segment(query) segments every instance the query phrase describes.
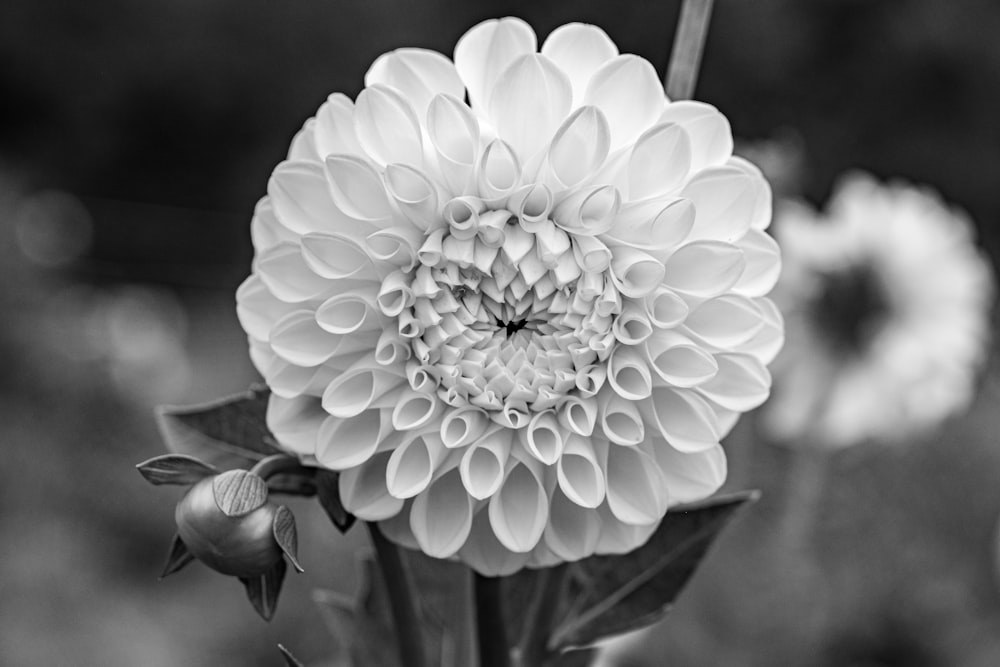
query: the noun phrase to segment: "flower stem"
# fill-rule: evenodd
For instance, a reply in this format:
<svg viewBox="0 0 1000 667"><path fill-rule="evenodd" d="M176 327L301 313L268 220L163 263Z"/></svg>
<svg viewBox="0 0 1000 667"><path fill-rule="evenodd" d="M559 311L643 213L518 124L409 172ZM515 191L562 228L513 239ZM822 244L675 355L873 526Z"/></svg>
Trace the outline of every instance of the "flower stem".
<svg viewBox="0 0 1000 667"><path fill-rule="evenodd" d="M251 468L249 472L253 473L266 480L270 477L276 474L296 471L300 471L312 475L313 469L303 466L296 457L286 454L275 454L266 457L260 460Z"/></svg>
<svg viewBox="0 0 1000 667"><path fill-rule="evenodd" d="M672 100L684 100L692 97L696 85L704 45L707 34L713 4L713 0L683 0L681 8L665 84L667 96Z"/></svg>
<svg viewBox="0 0 1000 667"><path fill-rule="evenodd" d="M553 625L555 613L562 598L560 594L568 568L565 564L543 570L540 574L540 580L537 585L538 590L531 606L528 610L525 622L525 635L519 646L519 653L518 667L542 667L549 656L547 641Z"/></svg>
<svg viewBox="0 0 1000 667"><path fill-rule="evenodd" d="M480 660L479 667L510 667L510 654L506 636L501 594L501 577L486 577L476 573L474 581L476 609L477 634Z"/></svg>
<svg viewBox="0 0 1000 667"><path fill-rule="evenodd" d="M366 522L374 549L376 553L376 558L388 592L396 633L401 664L414 667L427 667L427 658L421 636L422 627L419 618L412 584L398 546L386 539L374 523Z"/></svg>

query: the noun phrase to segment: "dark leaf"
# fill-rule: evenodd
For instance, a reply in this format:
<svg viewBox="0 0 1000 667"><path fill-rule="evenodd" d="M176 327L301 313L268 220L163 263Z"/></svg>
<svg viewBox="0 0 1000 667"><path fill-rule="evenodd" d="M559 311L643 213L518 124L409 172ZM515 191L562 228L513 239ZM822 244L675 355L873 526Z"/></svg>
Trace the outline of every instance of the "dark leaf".
<svg viewBox="0 0 1000 667"><path fill-rule="evenodd" d="M297 534L294 516L286 506L279 506L275 513L272 526L274 538L295 569L300 573L304 571L297 559Z"/></svg>
<svg viewBox="0 0 1000 667"><path fill-rule="evenodd" d="M421 615L425 625L424 632L431 656L439 656L431 663L445 667L462 667L475 663L475 619L472 613L472 571L461 563L433 558L419 551L401 548L401 552L409 570L419 602Z"/></svg>
<svg viewBox="0 0 1000 667"><path fill-rule="evenodd" d="M558 614L561 621L547 643L552 651L560 652L573 648L590 646L602 639L650 625L664 616L701 561L720 530L740 507L757 499L757 492L746 492L672 509L646 544L628 554L609 556L594 556L573 564L570 569L571 578L567 593L566 611Z"/></svg>
<svg viewBox="0 0 1000 667"><path fill-rule="evenodd" d="M276 645L284 658L286 667L305 667L303 663L298 660L292 655L290 651L280 644Z"/></svg>
<svg viewBox="0 0 1000 667"><path fill-rule="evenodd" d="M192 455L223 469L249 467L258 460L279 451L266 424L266 410L270 391L264 386L254 386L247 392L201 405L185 407L162 407L157 410L157 421L168 450L174 453Z"/></svg>
<svg viewBox="0 0 1000 667"><path fill-rule="evenodd" d="M182 485L188 485L197 482L206 477L217 474L218 470L191 456L175 454L168 454L155 457L141 463L137 464L136 468L145 479L155 485L169 484Z"/></svg>
<svg viewBox="0 0 1000 667"><path fill-rule="evenodd" d="M260 476L245 470L229 470L217 476L212 483L214 498L220 510L228 516L235 517L242 516L260 507L267 501L268 493L267 484Z"/></svg>
<svg viewBox="0 0 1000 667"><path fill-rule="evenodd" d="M336 592L317 590L313 594L322 616L338 643L349 656L353 667L379 666L384 667L406 667L401 664L388 594L371 557L364 557L360 562L361 568L357 593L353 598Z"/></svg>
<svg viewBox="0 0 1000 667"><path fill-rule="evenodd" d="M517 653L525 660L525 664L541 664L547 657L549 652L547 646L553 627L561 618L566 605L565 592L568 574L573 564L564 564L554 567L522 570L512 575L503 578L502 587L504 617L508 630L508 640L512 648L517 647Z"/></svg>
<svg viewBox="0 0 1000 667"><path fill-rule="evenodd" d="M588 667L592 665L597 654L596 649L583 649L581 650L571 650L554 657L551 662L552 667Z"/></svg>
<svg viewBox="0 0 1000 667"><path fill-rule="evenodd" d="M250 578L240 578L246 589L247 595L256 612L266 621L270 621L275 611L282 584L288 567L283 559L279 559L271 569L262 576Z"/></svg>
<svg viewBox="0 0 1000 667"><path fill-rule="evenodd" d="M189 552L179 535L175 534L171 546L169 554L159 578L162 579L180 570L193 560L194 556Z"/></svg>
<svg viewBox="0 0 1000 667"><path fill-rule="evenodd" d="M315 476L315 480L317 497L322 507L334 525L343 533L347 532L355 522L355 517L344 509L340 499L339 490L339 473L324 469L317 469Z"/></svg>

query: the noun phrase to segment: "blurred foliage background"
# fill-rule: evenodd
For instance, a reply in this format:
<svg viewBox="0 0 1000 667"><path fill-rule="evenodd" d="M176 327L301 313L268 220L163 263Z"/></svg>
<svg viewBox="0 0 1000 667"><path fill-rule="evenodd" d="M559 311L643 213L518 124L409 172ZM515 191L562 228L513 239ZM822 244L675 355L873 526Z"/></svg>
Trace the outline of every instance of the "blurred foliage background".
<svg viewBox="0 0 1000 667"><path fill-rule="evenodd" d="M459 35L481 19L512 14L528 19L542 38L555 26L575 19L600 24L621 47L665 68L679 5L677 0L534 2L342 0L93 0L6 0L0 7L0 303L0 533L0 663L14 665L174 666L277 665L279 640L312 665L322 665L332 641L308 598L314 586L350 590L356 581L352 552L364 543L360 530L339 538L311 503L296 503L306 574L290 577L276 621L265 626L246 603L240 585L195 565L161 584L155 581L170 538L176 489L146 487L132 465L162 451L151 413L154 404L198 402L241 390L255 378L235 315L233 291L249 270L249 215L293 134L331 91L357 95L368 65L379 53L402 46L424 46L450 53ZM972 414L901 448L847 450L818 463L760 443L748 418L726 442L731 454L731 488L761 487L765 498L726 533L664 626L627 663L637 665L816 665L985 666L1000 664L1000 609L994 543L1000 500L996 366L991 363ZM798 159L785 184L821 204L838 174L851 167L930 184L972 214L991 257L1000 250L996 221L1000 215L1000 6L992 0L717 0L697 96L722 108L739 139L792 146ZM805 522L783 503L796 479L822 465L824 478Z"/></svg>

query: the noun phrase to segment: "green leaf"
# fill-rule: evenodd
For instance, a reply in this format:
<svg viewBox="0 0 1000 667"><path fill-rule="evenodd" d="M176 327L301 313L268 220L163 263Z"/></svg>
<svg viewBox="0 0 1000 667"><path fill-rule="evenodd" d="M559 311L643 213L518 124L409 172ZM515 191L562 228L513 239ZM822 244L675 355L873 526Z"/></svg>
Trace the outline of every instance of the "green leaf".
<svg viewBox="0 0 1000 667"><path fill-rule="evenodd" d="M175 454L166 454L149 459L136 465L137 470L146 480L155 485L171 484L178 485L187 485L192 484L206 477L217 474L218 470L191 456Z"/></svg>
<svg viewBox="0 0 1000 667"><path fill-rule="evenodd" d="M286 667L305 667L303 663L296 659L289 650L279 643L277 647L284 659Z"/></svg>
<svg viewBox="0 0 1000 667"><path fill-rule="evenodd" d="M272 526L273 535L277 543L294 567L300 573L304 571L297 559L297 534L294 516L286 506L279 506L275 513Z"/></svg>
<svg viewBox="0 0 1000 667"><path fill-rule="evenodd" d="M162 579L180 570L189 563L194 560L194 556L190 553L186 546L181 539L179 535L175 534L172 541L171 548L164 566L159 578Z"/></svg>
<svg viewBox="0 0 1000 667"><path fill-rule="evenodd" d="M248 598L256 611L265 621L270 621L275 611L278 599L287 569L284 559L279 559L271 569L261 576L249 578L239 578L245 587Z"/></svg>
<svg viewBox="0 0 1000 667"><path fill-rule="evenodd" d="M259 508L267 501L268 491L266 482L259 476L246 470L229 470L216 476L212 483L213 496L218 507L226 516L237 517L245 515Z"/></svg>
<svg viewBox="0 0 1000 667"><path fill-rule="evenodd" d="M400 662L389 599L372 557L366 556L360 560L360 573L357 593L352 597L336 592L320 590L314 591L313 597L325 622L339 644L350 658L350 664L354 667L365 667L377 665L381 667L405 667Z"/></svg>
<svg viewBox="0 0 1000 667"><path fill-rule="evenodd" d="M594 556L570 565L570 585L564 589L564 610L555 615L562 620L549 639L548 648L554 652L591 646L599 640L653 624L665 615L721 530L741 506L757 501L758 492L745 492L673 509L667 513L659 527L646 544L627 554L610 556Z"/></svg>
<svg viewBox="0 0 1000 667"><path fill-rule="evenodd" d="M342 533L346 533L357 519L343 507L339 494L339 476L336 472L324 469L318 469L315 474L316 493L321 506L332 522Z"/></svg>
<svg viewBox="0 0 1000 667"><path fill-rule="evenodd" d="M212 464L220 469L247 468L265 456L280 452L266 424L266 410L270 392L266 386L254 386L247 392L200 405L184 407L162 407L157 410L157 423L168 450L174 453L193 456Z"/></svg>

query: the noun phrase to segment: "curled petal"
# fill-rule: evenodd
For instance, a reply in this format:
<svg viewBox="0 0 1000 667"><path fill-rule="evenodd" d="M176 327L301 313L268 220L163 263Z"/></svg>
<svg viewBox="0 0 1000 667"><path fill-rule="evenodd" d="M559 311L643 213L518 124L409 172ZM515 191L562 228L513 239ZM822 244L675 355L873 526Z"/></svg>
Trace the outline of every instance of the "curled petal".
<svg viewBox="0 0 1000 667"><path fill-rule="evenodd" d="M696 172L708 167L722 164L731 156L733 148L733 140L729 122L714 106L701 102L688 100L669 102L660 117L660 122L673 122L684 128L691 140L691 171Z"/></svg>
<svg viewBox="0 0 1000 667"><path fill-rule="evenodd" d="M335 154L350 155L361 155L362 151L354 129L354 104L348 97L341 93L336 93L329 96L327 100L320 108L317 113L314 134L317 152L322 161L327 156Z"/></svg>
<svg viewBox="0 0 1000 667"><path fill-rule="evenodd" d="M404 392L399 398L392 411L392 424L398 431L405 431L424 428L430 426L439 416L445 407L435 394L418 392L410 390Z"/></svg>
<svg viewBox="0 0 1000 667"><path fill-rule="evenodd" d="M301 455L312 456L316 453L317 435L321 425L328 415L323 410L318 398L311 396L297 396L293 398L284 398L273 393L269 397L266 412L266 422L269 429L281 446Z"/></svg>
<svg viewBox="0 0 1000 667"><path fill-rule="evenodd" d="M517 156L508 144L498 139L489 143L483 152L478 164L476 176L479 194L486 203L498 207L504 204L520 183L521 171L521 164Z"/></svg>
<svg viewBox="0 0 1000 667"><path fill-rule="evenodd" d="M330 290L335 283L318 275L309 269L302 256L301 250L298 245L282 243L262 254L256 261L256 270L261 280L271 293L280 300L290 303L299 303L319 298Z"/></svg>
<svg viewBox="0 0 1000 667"><path fill-rule="evenodd" d="M733 295L726 295L707 300L692 310L685 321L685 329L693 335L710 345L725 349L731 349L752 339L764 326L762 313L751 300Z"/></svg>
<svg viewBox="0 0 1000 667"><path fill-rule="evenodd" d="M409 271L417 264L416 249L424 237L422 233L414 227L408 226L396 226L374 232L366 238L366 246L371 257L378 262L399 267L404 271Z"/></svg>
<svg viewBox="0 0 1000 667"><path fill-rule="evenodd" d="M440 168L450 191L455 194L464 194L471 183L476 163L479 156L480 138L480 129L478 121L472 111L459 99L445 95L438 95L432 101L427 113L427 132L437 156Z"/></svg>
<svg viewBox="0 0 1000 667"><path fill-rule="evenodd" d="M583 104L598 106L607 118L610 130L610 145L612 150L630 144L656 121L663 111L666 99L659 77L651 64L638 56L625 54L615 57L603 64L592 76L583 98Z"/></svg>
<svg viewBox="0 0 1000 667"><path fill-rule="evenodd" d="M694 224L696 213L694 206L690 200L671 197L666 197L637 202L631 202L622 206L621 210L608 234L611 238L640 248L656 250L658 255L671 252L687 238Z"/></svg>
<svg viewBox="0 0 1000 667"><path fill-rule="evenodd" d="M652 378L647 364L645 360L637 349L629 346L618 346L613 350L608 362L608 382L617 394L629 400L637 401L649 396L652 390Z"/></svg>
<svg viewBox="0 0 1000 667"><path fill-rule="evenodd" d="M481 199L471 196L455 197L446 203L442 212L443 218L448 224L450 234L458 240L468 240L474 238L478 232L480 214L485 211L485 205Z"/></svg>
<svg viewBox="0 0 1000 667"><path fill-rule="evenodd" d="M374 349L374 357L376 362L384 366L391 366L400 364L406 362L412 354L412 349L396 332L391 329L386 329L381 333Z"/></svg>
<svg viewBox="0 0 1000 667"><path fill-rule="evenodd" d="M663 438L674 447L683 452L691 452L702 451L718 444L720 437L716 416L706 401L689 390L658 387L653 390L651 398L640 405L640 410L648 423L655 424Z"/></svg>
<svg viewBox="0 0 1000 667"><path fill-rule="evenodd" d="M577 191L561 201L555 206L552 217L554 223L567 231L584 236L596 236L609 231L615 224L621 204L621 198L618 189L610 185L605 185Z"/></svg>
<svg viewBox="0 0 1000 667"><path fill-rule="evenodd" d="M392 216L392 210L381 177L366 161L359 157L343 155L331 155L326 158L325 169L330 191L336 208L350 219L379 227L388 225Z"/></svg>
<svg viewBox="0 0 1000 667"><path fill-rule="evenodd" d="M607 453L607 444L596 439L590 440L572 434L567 440L564 452L557 463L557 479L560 490L574 503L584 508L595 508L604 501L606 489L603 466Z"/></svg>
<svg viewBox="0 0 1000 667"><path fill-rule="evenodd" d="M537 43L535 33L528 24L521 19L510 17L484 21L467 31L456 45L454 56L455 66L467 89L470 101L474 108L486 109L489 101L489 96L499 75L519 57L536 51Z"/></svg>
<svg viewBox="0 0 1000 667"><path fill-rule="evenodd" d="M344 470L339 476L339 489L341 502L346 510L360 519L368 521L380 521L395 516L403 509L404 501L391 495L386 486L386 468L392 452L386 451L376 455L361 465Z"/></svg>
<svg viewBox="0 0 1000 667"><path fill-rule="evenodd" d="M435 51L418 48L402 48L382 55L373 63L365 76L365 85L369 87L378 84L384 84L398 90L406 98L421 119L433 97L440 92L459 98L464 95L465 88L452 62L446 57Z"/></svg>
<svg viewBox="0 0 1000 667"><path fill-rule="evenodd" d="M666 482L666 487L672 504L692 502L709 496L719 489L725 480L727 473L726 456L721 444L702 451L691 453L683 453L662 441L654 441L652 447L656 461Z"/></svg>
<svg viewBox="0 0 1000 667"><path fill-rule="evenodd" d="M631 525L645 525L659 521L666 511L669 499L666 485L661 472L654 459L639 447L609 447L606 466L607 488L607 504L614 516L624 523Z"/></svg>
<svg viewBox="0 0 1000 667"><path fill-rule="evenodd" d="M635 401L629 400L614 392L603 392L600 397L600 424L603 432L612 443L624 446L632 446L640 443L644 440L645 430L644 423Z"/></svg>
<svg viewBox="0 0 1000 667"><path fill-rule="evenodd" d="M333 280L337 280L351 277L360 278L375 278L375 273L371 258L362 246L350 237L337 233L308 233L301 238L302 253L304 261L311 270L318 275Z"/></svg>
<svg viewBox="0 0 1000 667"><path fill-rule="evenodd" d="M386 191L406 218L419 230L428 231L437 223L438 209L438 195L436 187L423 173L407 165L391 164L386 167L385 176Z"/></svg>
<svg viewBox="0 0 1000 667"><path fill-rule="evenodd" d="M715 403L729 410L745 412L761 405L768 397L771 385L771 376L766 366L753 356L742 354L720 354L715 356L719 369L715 377L700 386L697 390Z"/></svg>
<svg viewBox="0 0 1000 667"><path fill-rule="evenodd" d="M248 335L260 341L266 341L275 322L298 308L296 304L285 302L275 297L261 278L259 274L252 274L239 287L236 292L237 308L237 315L241 325Z"/></svg>
<svg viewBox="0 0 1000 667"><path fill-rule="evenodd" d="M689 313L689 308L686 302L678 295L669 289L662 286L646 297L643 302L647 314L651 323L655 326L662 329L671 328L683 322Z"/></svg>
<svg viewBox="0 0 1000 667"><path fill-rule="evenodd" d="M413 306L415 298L411 287L408 283L407 276L400 271L395 271L384 279L374 300L378 308L385 316L395 317L401 314L404 309Z"/></svg>
<svg viewBox="0 0 1000 667"><path fill-rule="evenodd" d="M646 131L640 136L632 150L627 167L628 200L641 200L671 194L682 184L690 172L691 160L690 140L682 127L673 123L661 123Z"/></svg>
<svg viewBox="0 0 1000 667"><path fill-rule="evenodd" d="M554 411L544 411L536 414L531 420L524 434L524 442L529 453L544 464L549 465L554 463L561 457L564 445L564 432L559 424Z"/></svg>
<svg viewBox="0 0 1000 667"><path fill-rule="evenodd" d="M585 437L590 436L593 432L597 417L597 405L595 400L571 395L566 397L565 401L559 409L559 420L561 424L572 432Z"/></svg>
<svg viewBox="0 0 1000 667"><path fill-rule="evenodd" d="M634 346L643 342L653 334L653 325L645 309L634 302L629 302L624 306L622 311L612 324L612 332L617 340L622 344Z"/></svg>
<svg viewBox="0 0 1000 667"><path fill-rule="evenodd" d="M573 112L555 132L547 153L547 167L556 184L563 189L574 187L599 170L607 157L610 149L610 133L607 121L599 108L592 106L584 106Z"/></svg>
<svg viewBox="0 0 1000 667"><path fill-rule="evenodd" d="M322 465L333 470L346 470L357 466L367 461L376 454L380 445L392 434L390 420L378 409L366 410L351 418L346 419L328 415L319 428L315 445L317 461Z"/></svg>
<svg viewBox="0 0 1000 667"><path fill-rule="evenodd" d="M474 501L466 492L457 469L453 468L432 482L428 488L414 499L410 515L410 526L414 536L422 551L434 558L448 558L455 554L465 543L471 531L473 518Z"/></svg>
<svg viewBox="0 0 1000 667"><path fill-rule="evenodd" d="M572 89L568 78L553 62L543 55L533 53L518 57L503 72L494 85L488 106L490 117L499 137L508 143L524 162L547 145L568 113L572 102Z"/></svg>
<svg viewBox="0 0 1000 667"><path fill-rule="evenodd" d="M344 418L352 417L373 406L379 400L405 383L405 378L376 364L373 359L367 358L361 360L341 374L329 384L323 394L323 407L331 415Z"/></svg>
<svg viewBox="0 0 1000 667"><path fill-rule="evenodd" d="M524 227L529 231L537 233L539 226L545 223L552 226L548 219L553 203L552 192L543 184L534 183L522 186L511 195L507 205L508 209L516 215Z"/></svg>
<svg viewBox="0 0 1000 667"><path fill-rule="evenodd" d="M461 408L447 411L441 423L440 435L445 446L449 448L458 448L467 446L478 439L486 430L489 420L484 410L471 406L466 406Z"/></svg>
<svg viewBox="0 0 1000 667"><path fill-rule="evenodd" d="M695 241L681 247L668 258L665 265L664 283L676 291L699 297L707 297L716 296L727 291L735 285L744 271L746 264L743 251L739 247L720 241Z"/></svg>
<svg viewBox="0 0 1000 667"><path fill-rule="evenodd" d="M418 167L423 165L423 148L420 122L412 106L396 89L380 84L375 84L362 90L357 97L354 115L355 129L360 144L366 153L381 167L391 163L399 163Z"/></svg>
<svg viewBox="0 0 1000 667"><path fill-rule="evenodd" d="M481 500L488 498L495 494L503 482L512 446L512 433L507 429L494 427L464 452L459 466L461 478L465 488L471 497Z"/></svg>
<svg viewBox="0 0 1000 667"><path fill-rule="evenodd" d="M336 295L325 301L317 308L315 315L316 321L321 328L331 333L338 334L349 334L381 328L377 310L375 284L362 291L348 292Z"/></svg>
<svg viewBox="0 0 1000 667"><path fill-rule="evenodd" d="M644 349L650 365L658 377L668 385L678 387L692 387L708 381L718 373L718 366L713 356L688 338L674 331L658 331L645 342Z"/></svg>
<svg viewBox="0 0 1000 667"><path fill-rule="evenodd" d="M361 342L360 348L357 341L346 341L344 337L329 333L320 327L316 321L314 312L310 310L295 310L276 322L269 333L269 341L274 352L284 360L300 366L316 366L325 362L335 355L355 352L370 347Z"/></svg>
<svg viewBox="0 0 1000 667"><path fill-rule="evenodd" d="M623 295L633 298L638 298L650 294L662 283L665 270L663 264L654 257L640 250L626 246L619 246L613 249L613 258L611 263L612 279Z"/></svg>
<svg viewBox="0 0 1000 667"><path fill-rule="evenodd" d="M342 369L339 364L327 363L319 366L311 367L304 367L288 363L274 355L266 367L261 367L258 363L258 368L274 394L287 398L293 398L300 395L318 396L323 392L328 384ZM348 355L347 359L355 359L358 355Z"/></svg>
<svg viewBox="0 0 1000 667"><path fill-rule="evenodd" d="M548 519L548 495L542 483L541 471L533 464L519 461L512 466L506 474L501 487L490 499L488 509L490 522L498 541L513 552L524 553L530 552L540 540Z"/></svg>
<svg viewBox="0 0 1000 667"><path fill-rule="evenodd" d="M393 451L386 468L386 485L389 493L398 498L411 498L425 490L431 482L435 472L444 460L447 452L437 435L431 432L405 441Z"/></svg>
<svg viewBox="0 0 1000 667"><path fill-rule="evenodd" d="M574 96L574 106L578 105L584 96L588 84L593 75L603 64L617 56L619 52L617 47L602 29L594 25L579 23L569 23L556 28L546 39L541 49L541 53L549 58L566 73L572 85Z"/></svg>
<svg viewBox="0 0 1000 667"><path fill-rule="evenodd" d="M550 519L545 528L543 539L545 545L562 561L572 562L592 555L597 546L600 534L600 518L597 512L573 502L557 486L550 501Z"/></svg>

